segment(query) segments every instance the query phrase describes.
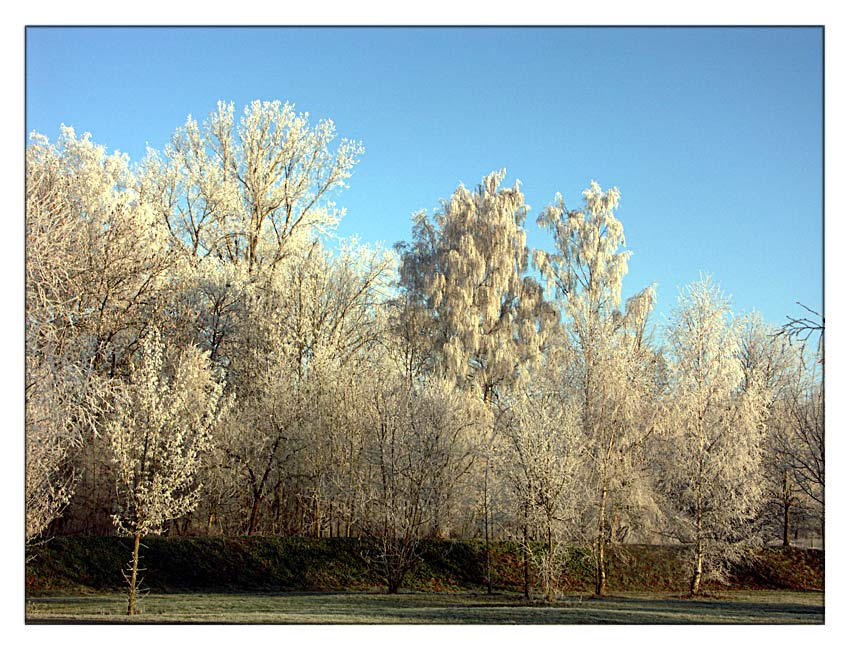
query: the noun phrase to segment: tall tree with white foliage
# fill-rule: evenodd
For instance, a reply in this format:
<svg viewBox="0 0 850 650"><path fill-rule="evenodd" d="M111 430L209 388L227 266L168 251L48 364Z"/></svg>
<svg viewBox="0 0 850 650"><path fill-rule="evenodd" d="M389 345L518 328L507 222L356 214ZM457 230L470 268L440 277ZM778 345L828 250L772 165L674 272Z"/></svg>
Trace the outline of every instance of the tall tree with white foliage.
<svg viewBox="0 0 850 650"><path fill-rule="evenodd" d="M590 460L590 478L595 496L593 510L596 577L595 593L601 596L606 590L605 547L609 532L612 489L632 483L635 456L652 430L651 400L645 399L651 384L653 354L647 346L645 332L655 298L654 287L649 287L628 299L625 311L620 312L622 281L626 273L631 252L623 249L625 239L622 224L615 214L620 202L620 192L616 187L604 192L595 181L583 192L584 210L570 210L560 194L538 217L538 224L551 232L557 252L535 251L533 260L560 304L569 347L573 350L575 387L580 396L580 419Z"/></svg>
<svg viewBox="0 0 850 650"><path fill-rule="evenodd" d="M314 534L321 534L324 508L329 498L325 489L332 481L332 472L339 467L321 451L333 448L332 440L344 434L319 422L318 406L325 406L325 390L332 381L333 373L348 374L348 365L356 365L357 358L380 338L382 304L393 266L393 258L386 251L352 242L342 243L336 254L329 253L317 242L302 250L293 251L287 260L266 273L265 282L246 283L244 303L230 341L238 352L231 355L228 371L238 397L238 407L232 414L227 454L247 493L250 511L245 530L252 535L262 526L263 508L276 484L281 495L297 474L294 492L310 497L314 507Z"/></svg>
<svg viewBox="0 0 850 650"><path fill-rule="evenodd" d="M690 595L699 595L705 577L722 578L730 563L743 557L758 539L754 524L765 499L765 481L761 470L765 435L765 408L764 379L759 372L751 372L746 378L738 358L739 322L733 320L728 300L708 276L684 288L667 330L667 350L671 383L670 410L664 448L669 460L660 485L671 514L671 534L692 550Z"/></svg>
<svg viewBox="0 0 850 650"><path fill-rule="evenodd" d="M423 212L414 216L413 242L401 246L401 283L411 299L430 316L432 341L439 371L459 388L476 394L488 405L498 403L501 390L528 381L528 366L539 357L548 326L554 319L554 312L543 300L541 288L534 279L527 276L528 254L524 224L527 210L518 180L512 187L499 187L507 172L503 170L486 176L473 193L461 185L431 219ZM491 431L483 432L482 448L484 533L489 556L490 518L489 488Z"/></svg>

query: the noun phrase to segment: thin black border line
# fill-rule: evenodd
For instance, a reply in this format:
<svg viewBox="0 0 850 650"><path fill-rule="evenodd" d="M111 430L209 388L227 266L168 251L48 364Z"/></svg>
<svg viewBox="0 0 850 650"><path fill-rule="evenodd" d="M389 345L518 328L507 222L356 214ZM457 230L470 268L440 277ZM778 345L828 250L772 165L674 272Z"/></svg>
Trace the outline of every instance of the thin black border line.
<svg viewBox="0 0 850 650"><path fill-rule="evenodd" d="M442 24L435 23L419 24L376 24L372 23L356 24L313 24L304 24L78 24L38 24L24 25L24 29L50 29L54 28L69 29L114 29L118 28L131 29L296 29L311 28L346 29L518 29L665 29L811 29L816 28L825 29L825 24L738 24L734 25L714 24L626 24L619 25L603 24Z"/></svg>

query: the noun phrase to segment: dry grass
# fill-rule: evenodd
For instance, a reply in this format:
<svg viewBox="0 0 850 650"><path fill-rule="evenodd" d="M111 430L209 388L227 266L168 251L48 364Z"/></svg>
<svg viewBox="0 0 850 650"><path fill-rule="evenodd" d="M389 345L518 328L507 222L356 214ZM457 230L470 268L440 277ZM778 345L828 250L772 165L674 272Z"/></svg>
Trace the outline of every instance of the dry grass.
<svg viewBox="0 0 850 650"><path fill-rule="evenodd" d="M411 593L393 596L371 593L202 594L148 595L141 600L140 615L130 619L123 614L127 605L123 594L52 596L26 599L26 618L28 623L201 623L272 624L717 624L822 624L824 620L823 593L776 591L733 591L714 594L713 598L687 599L671 593L624 593L600 599L568 595L554 605L528 604L516 595L448 594Z"/></svg>

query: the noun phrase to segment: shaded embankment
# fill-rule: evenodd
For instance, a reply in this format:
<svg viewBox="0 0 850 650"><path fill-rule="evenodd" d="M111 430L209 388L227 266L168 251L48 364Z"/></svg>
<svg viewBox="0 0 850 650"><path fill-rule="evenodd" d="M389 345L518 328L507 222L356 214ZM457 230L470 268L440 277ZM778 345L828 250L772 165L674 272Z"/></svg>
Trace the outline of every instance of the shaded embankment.
<svg viewBox="0 0 850 650"><path fill-rule="evenodd" d="M361 590L381 587L380 578L369 567L370 549L365 542L354 539L329 539L262 537L217 538L153 537L143 540L141 564L144 568L142 587L158 593L193 592L243 592ZM57 537L34 550L35 557L26 568L27 590L30 595L60 591L111 591L125 588L121 570L130 558L130 540L116 537ZM613 591L684 591L688 585L687 551L680 547L630 545L613 547L609 556L609 589ZM406 578L406 589L429 591L482 590L486 584L485 551L480 541L427 541L421 547L422 563ZM823 590L824 554L819 550L770 548L760 551L752 563L734 570L729 588ZM499 542L494 549L494 586L501 591L522 591L524 565L517 545ZM566 561L564 592L591 592L593 588L593 566L590 551L575 549Z"/></svg>

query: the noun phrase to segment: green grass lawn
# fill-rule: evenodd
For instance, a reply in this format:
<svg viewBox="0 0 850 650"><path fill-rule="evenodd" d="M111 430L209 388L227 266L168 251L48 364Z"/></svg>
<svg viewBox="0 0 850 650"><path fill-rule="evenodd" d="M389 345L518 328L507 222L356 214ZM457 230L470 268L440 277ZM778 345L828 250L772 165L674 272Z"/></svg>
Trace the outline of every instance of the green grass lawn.
<svg viewBox="0 0 850 650"><path fill-rule="evenodd" d="M142 597L138 615L132 618L125 617L126 599L124 594L108 594L31 597L26 600L26 619L28 623L213 623L290 624L678 624L687 623L714 624L819 624L824 622L823 592L764 591L717 591L711 598L687 599L671 593L622 593L599 599L576 595L564 597L554 605L528 604L516 595L449 594L415 593L392 595L367 593L195 594L149 594Z"/></svg>

